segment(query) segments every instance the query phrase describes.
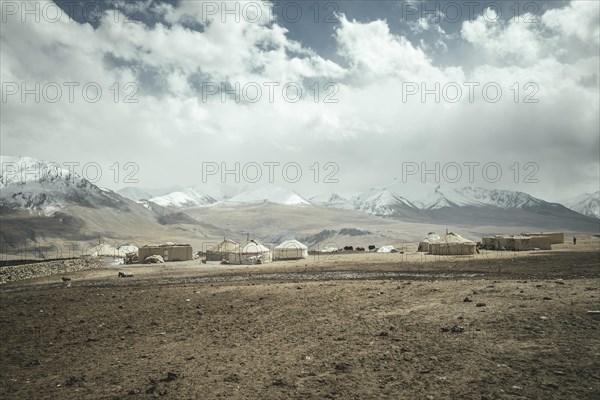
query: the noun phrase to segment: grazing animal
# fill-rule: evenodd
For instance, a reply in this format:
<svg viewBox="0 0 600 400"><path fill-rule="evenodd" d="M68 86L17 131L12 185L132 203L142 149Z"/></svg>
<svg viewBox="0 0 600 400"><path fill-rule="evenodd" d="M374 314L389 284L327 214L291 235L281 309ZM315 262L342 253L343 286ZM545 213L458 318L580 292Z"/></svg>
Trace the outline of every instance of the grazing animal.
<svg viewBox="0 0 600 400"><path fill-rule="evenodd" d="M368 248L370 251L374 251L376 248L376 246L374 245L369 245Z"/></svg>
<svg viewBox="0 0 600 400"><path fill-rule="evenodd" d="M363 247L356 247L356 251L365 251L365 248Z"/></svg>
<svg viewBox="0 0 600 400"><path fill-rule="evenodd" d="M345 245L344 250L349 251L350 251L354 250L353 246L346 246Z"/></svg>

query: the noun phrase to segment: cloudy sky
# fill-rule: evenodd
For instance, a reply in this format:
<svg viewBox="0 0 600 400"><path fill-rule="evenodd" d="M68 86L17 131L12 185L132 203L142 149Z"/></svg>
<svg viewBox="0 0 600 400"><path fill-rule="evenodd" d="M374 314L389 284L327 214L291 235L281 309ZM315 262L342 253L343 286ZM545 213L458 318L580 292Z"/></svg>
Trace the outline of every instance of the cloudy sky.
<svg viewBox="0 0 600 400"><path fill-rule="evenodd" d="M190 1L128 1L100 2L66 1L29 3L2 1L1 30L1 154L22 155L69 165L101 186L117 189L127 186L155 188L189 184L211 193L224 186L258 187L273 182L305 194L358 191L391 184L400 191L420 190L424 179L432 186L474 185L524 191L551 201L598 190L600 175L599 77L600 7L597 1L495 2L474 6L467 2L403 2L391 1L345 2L259 1L236 2Z"/></svg>

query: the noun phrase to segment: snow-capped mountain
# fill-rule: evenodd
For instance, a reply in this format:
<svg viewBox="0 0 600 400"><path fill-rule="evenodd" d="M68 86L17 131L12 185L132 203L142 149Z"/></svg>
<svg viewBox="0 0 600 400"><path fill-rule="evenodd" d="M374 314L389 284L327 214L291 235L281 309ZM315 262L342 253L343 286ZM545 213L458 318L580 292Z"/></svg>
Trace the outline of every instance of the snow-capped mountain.
<svg viewBox="0 0 600 400"><path fill-rule="evenodd" d="M587 216L596 218L600 219L600 191L593 193L588 193L569 199L565 201L565 205L569 208L579 213Z"/></svg>
<svg viewBox="0 0 600 400"><path fill-rule="evenodd" d="M72 205L87 207L110 207L118 209L126 209L127 205L122 197L107 189L103 189L98 187L79 175L63 168L59 164L45 162L28 157L0 156L0 163L2 167L0 178L0 207L17 210L38 210L50 215L60 209L65 209Z"/></svg>
<svg viewBox="0 0 600 400"><path fill-rule="evenodd" d="M217 201L211 196L199 193L194 187L184 188L182 191L177 191L161 196L150 198L149 201L165 207L181 208L188 207L194 207L210 205Z"/></svg>
<svg viewBox="0 0 600 400"><path fill-rule="evenodd" d="M336 193L323 193L312 197L308 200L313 204L321 205L327 207L335 207L342 208L339 206L349 204L349 200L341 196Z"/></svg>
<svg viewBox="0 0 600 400"><path fill-rule="evenodd" d="M429 210L440 209L446 207L479 206L488 206L497 207L503 209L514 209L519 208L523 209L542 206L550 203L532 196L523 192L506 190L488 189L477 187L474 188L469 186L460 188L452 188L443 190L438 186L435 190L423 199L413 200L414 204L418 205L421 209Z"/></svg>
<svg viewBox="0 0 600 400"><path fill-rule="evenodd" d="M276 186L267 186L249 191L243 192L227 200L223 201L223 203L230 204L252 204L268 202L277 204L288 205L309 205L311 203L298 194L292 191Z"/></svg>
<svg viewBox="0 0 600 400"><path fill-rule="evenodd" d="M414 216L419 213L420 209L407 199L392 191L386 188L380 189L376 188L357 196L352 199L353 210L359 211L378 216L395 217L399 217Z"/></svg>
<svg viewBox="0 0 600 400"><path fill-rule="evenodd" d="M181 187L177 186L167 188L157 189L142 188L130 186L115 191L120 195L134 201L147 200L152 198L166 195L175 192L183 190Z"/></svg>

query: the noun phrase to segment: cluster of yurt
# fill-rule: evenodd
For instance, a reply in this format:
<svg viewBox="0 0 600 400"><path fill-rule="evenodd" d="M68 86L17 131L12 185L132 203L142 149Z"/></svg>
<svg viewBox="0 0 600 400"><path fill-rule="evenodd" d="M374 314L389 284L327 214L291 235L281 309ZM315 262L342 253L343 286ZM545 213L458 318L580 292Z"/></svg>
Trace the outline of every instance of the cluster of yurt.
<svg viewBox="0 0 600 400"><path fill-rule="evenodd" d="M430 252L430 244L442 238L434 232L429 232L426 237L423 238L419 243L418 251L421 252Z"/></svg>
<svg viewBox="0 0 600 400"><path fill-rule="evenodd" d="M296 240L287 240L275 247L274 252L274 256L276 260L283 260L304 259L308 258L308 250L307 246Z"/></svg>
<svg viewBox="0 0 600 400"><path fill-rule="evenodd" d="M244 265L268 263L274 260L289 260L304 259L308 258L308 247L297 240L287 240L275 247L273 251L262 244L253 240L248 241L246 244L242 245L231 240L225 239L221 243L207 250L206 255L206 261L224 261L231 264L239 264Z"/></svg>
<svg viewBox="0 0 600 400"><path fill-rule="evenodd" d="M451 232L439 239L429 243L429 253L435 255L468 255L475 254L476 250L476 243L470 240L464 238L457 234Z"/></svg>

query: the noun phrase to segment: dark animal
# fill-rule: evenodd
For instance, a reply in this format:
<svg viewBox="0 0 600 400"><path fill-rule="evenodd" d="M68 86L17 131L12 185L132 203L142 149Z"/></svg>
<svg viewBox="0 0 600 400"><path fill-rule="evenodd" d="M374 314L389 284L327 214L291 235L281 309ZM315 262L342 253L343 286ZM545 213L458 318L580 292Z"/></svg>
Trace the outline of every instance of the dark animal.
<svg viewBox="0 0 600 400"><path fill-rule="evenodd" d="M374 245L369 245L368 248L371 252L372 251L376 249L376 246Z"/></svg>
<svg viewBox="0 0 600 400"><path fill-rule="evenodd" d="M346 246L345 245L344 250L349 251L350 251L354 250L353 246Z"/></svg>
<svg viewBox="0 0 600 400"><path fill-rule="evenodd" d="M356 251L365 251L365 248L363 247L356 247Z"/></svg>

